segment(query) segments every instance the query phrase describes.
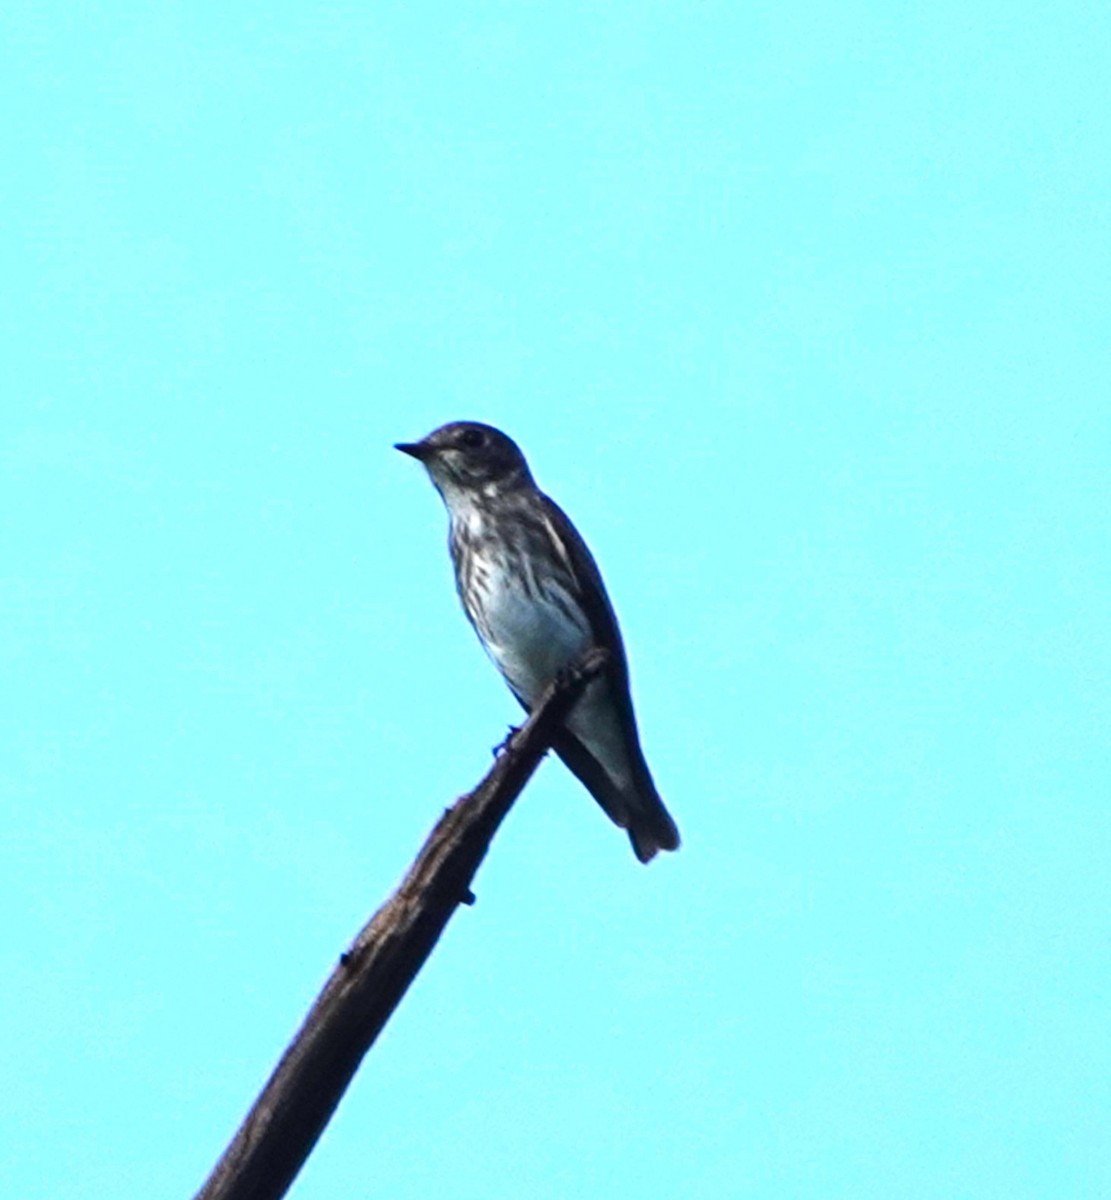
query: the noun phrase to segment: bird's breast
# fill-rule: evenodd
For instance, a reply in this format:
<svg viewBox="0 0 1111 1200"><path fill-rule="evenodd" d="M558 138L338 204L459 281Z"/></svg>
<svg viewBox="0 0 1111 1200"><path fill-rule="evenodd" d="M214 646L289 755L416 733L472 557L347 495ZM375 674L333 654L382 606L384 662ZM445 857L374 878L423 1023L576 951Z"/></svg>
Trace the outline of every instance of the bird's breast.
<svg viewBox="0 0 1111 1200"><path fill-rule="evenodd" d="M542 570L513 570L497 558L477 565L472 572L471 597L463 601L486 649L516 693L531 704L561 668L585 651L591 640L589 624L564 580L557 576L546 578Z"/></svg>

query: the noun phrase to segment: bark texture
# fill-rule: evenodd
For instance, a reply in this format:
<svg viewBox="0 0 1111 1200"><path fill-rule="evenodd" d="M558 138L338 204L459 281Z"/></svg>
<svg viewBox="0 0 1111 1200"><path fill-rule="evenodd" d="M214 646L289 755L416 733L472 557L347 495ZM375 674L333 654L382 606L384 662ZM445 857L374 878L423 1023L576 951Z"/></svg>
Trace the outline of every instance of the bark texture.
<svg viewBox="0 0 1111 1200"><path fill-rule="evenodd" d="M524 725L508 740L483 782L444 812L397 890L361 930L340 960L287 1050L195 1200L275 1200L285 1194L329 1120L360 1063L420 969L458 905L474 903L471 882L499 826L543 756L586 683L606 665L606 652L593 650L549 688Z"/></svg>

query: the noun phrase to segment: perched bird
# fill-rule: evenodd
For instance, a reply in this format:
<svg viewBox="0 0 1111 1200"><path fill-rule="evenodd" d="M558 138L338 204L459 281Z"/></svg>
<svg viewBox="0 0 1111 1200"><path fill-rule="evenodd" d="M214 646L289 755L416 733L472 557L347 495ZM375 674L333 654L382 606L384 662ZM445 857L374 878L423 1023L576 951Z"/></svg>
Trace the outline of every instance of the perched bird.
<svg viewBox="0 0 1111 1200"><path fill-rule="evenodd" d="M617 825L627 830L637 859L647 863L660 849L676 850L680 836L655 787L640 746L630 692L627 663L617 622L596 563L585 543L564 512L537 487L524 456L512 439L492 426L474 422L456 422L443 426L416 443L399 443L395 448L421 461L442 498L450 518L449 544L460 601L482 644L520 704L528 712L557 673L593 645L607 649L611 659L606 671L589 685L567 719L552 747Z"/></svg>

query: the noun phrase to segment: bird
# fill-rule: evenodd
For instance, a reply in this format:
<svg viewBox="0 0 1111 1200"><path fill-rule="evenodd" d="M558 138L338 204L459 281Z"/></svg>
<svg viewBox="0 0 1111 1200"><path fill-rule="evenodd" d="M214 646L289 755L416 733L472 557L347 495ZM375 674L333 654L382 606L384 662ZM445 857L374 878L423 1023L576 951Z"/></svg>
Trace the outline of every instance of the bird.
<svg viewBox="0 0 1111 1200"><path fill-rule="evenodd" d="M554 739L552 748L617 826L626 830L638 861L649 862L659 850L678 850L681 837L657 790L641 748L631 695L626 655L616 616L593 555L565 512L537 486L523 452L511 438L493 426L475 421L456 421L441 426L417 442L395 444L396 449L420 461L443 500L449 517L449 545L459 600L482 645L522 708L530 712L549 683L593 645L607 650L610 659L602 674L589 684Z"/></svg>

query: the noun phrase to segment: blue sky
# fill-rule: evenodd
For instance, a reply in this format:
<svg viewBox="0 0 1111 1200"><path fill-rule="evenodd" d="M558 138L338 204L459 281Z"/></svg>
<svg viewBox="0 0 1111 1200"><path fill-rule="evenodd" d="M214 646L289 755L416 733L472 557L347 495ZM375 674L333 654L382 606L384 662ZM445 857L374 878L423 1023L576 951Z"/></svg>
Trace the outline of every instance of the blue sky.
<svg viewBox="0 0 1111 1200"><path fill-rule="evenodd" d="M546 763L500 835L475 891L369 1059L292 1194L302 1200L341 1196L882 1198L1091 1198L1111 1188L1109 619L1111 19L1100 6L807 4L232 6L7 4L0 22L3 403L0 407L0 812L0 972L0 1184L20 1199L190 1195L214 1161L349 937L396 883L443 806L479 779L516 709L456 609L439 502L416 466L389 448L456 417L504 426L596 549L625 630L646 753L686 845L645 869L562 765Z"/></svg>

